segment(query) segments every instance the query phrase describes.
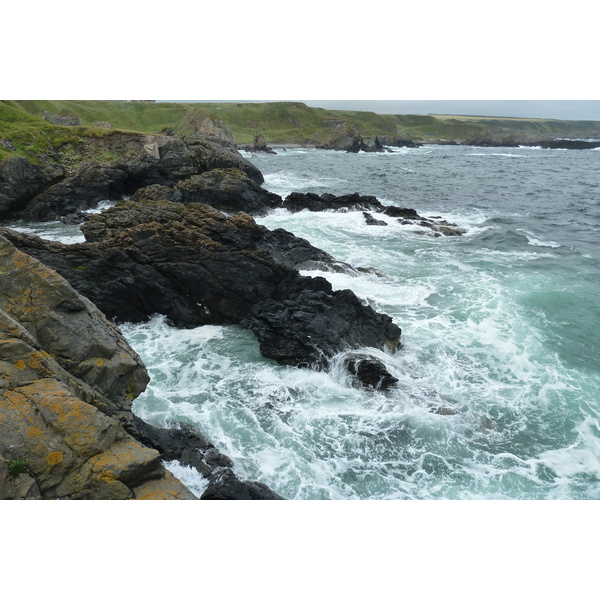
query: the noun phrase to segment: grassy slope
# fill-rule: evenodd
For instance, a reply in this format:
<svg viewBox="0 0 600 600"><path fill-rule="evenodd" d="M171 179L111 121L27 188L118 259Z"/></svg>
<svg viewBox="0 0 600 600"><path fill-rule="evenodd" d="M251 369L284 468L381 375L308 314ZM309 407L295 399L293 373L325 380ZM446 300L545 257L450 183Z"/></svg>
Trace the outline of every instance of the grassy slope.
<svg viewBox="0 0 600 600"><path fill-rule="evenodd" d="M39 161L52 154L56 148L69 144L76 143L85 137L100 137L106 135L109 131L98 128L58 126L52 125L41 118L24 110L18 103L11 101L0 101L0 140L8 140L15 148L14 152L0 144L0 160L16 155L26 157L35 161Z"/></svg>
<svg viewBox="0 0 600 600"><path fill-rule="evenodd" d="M405 137L421 141L445 140L458 141L493 136L503 139L513 138L534 140L557 137L600 137L600 122L546 120L542 119L515 119L445 115L379 115L371 112L335 111L309 107L300 102L244 103L151 103L116 101L0 101L0 139L10 140L15 146L19 155L39 158L52 149L88 136L107 136L111 131L96 126L96 122L108 122L114 129L155 134L167 126L182 134L191 134L206 117L225 123L232 132L238 144L250 144L257 134L263 134L268 143L295 143L311 145L325 142L333 136L335 126L340 123L350 123L365 137L381 136L386 138ZM43 111L61 115L77 115L83 127L53 126L39 117ZM14 153L0 146L0 160Z"/></svg>

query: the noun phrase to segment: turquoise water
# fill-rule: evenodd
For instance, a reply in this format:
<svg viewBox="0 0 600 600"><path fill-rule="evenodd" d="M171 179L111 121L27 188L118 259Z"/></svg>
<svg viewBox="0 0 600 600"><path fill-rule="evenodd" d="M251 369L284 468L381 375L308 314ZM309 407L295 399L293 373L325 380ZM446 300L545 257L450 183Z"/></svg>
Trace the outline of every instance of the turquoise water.
<svg viewBox="0 0 600 600"><path fill-rule="evenodd" d="M337 289L349 288L377 310L388 313L403 330L403 348L393 356L374 350L400 383L386 393L355 390L335 363L328 373L280 366L260 356L254 336L238 327L204 327L192 330L174 330L158 315L149 324L123 326L124 333L148 365L152 378L148 391L134 402L137 413L158 426L181 420L194 424L235 462L239 476L263 482L288 499L600 499L600 249L600 152L511 148L427 147L384 154L353 154L316 150L297 150L249 157L265 174L265 188L284 196L293 191L375 194L383 203L414 208L424 216L441 216L467 229L463 237L432 237L417 226L402 226L396 219L379 215L388 227L367 226L361 213L297 213L277 210L257 221L271 228L284 227L353 266L376 267L377 273L352 275L308 272L327 277Z"/></svg>

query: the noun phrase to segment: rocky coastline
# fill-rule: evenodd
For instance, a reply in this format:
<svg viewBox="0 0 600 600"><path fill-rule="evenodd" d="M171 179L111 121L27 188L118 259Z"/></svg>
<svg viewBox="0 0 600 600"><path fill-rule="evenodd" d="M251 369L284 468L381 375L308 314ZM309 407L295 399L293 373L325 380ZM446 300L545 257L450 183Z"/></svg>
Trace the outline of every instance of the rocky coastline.
<svg viewBox="0 0 600 600"><path fill-rule="evenodd" d="M326 368L333 356L347 349L361 349L361 356L345 362L349 375L360 387L386 389L396 382L375 357L368 355L368 347L394 352L400 347L401 331L389 316L373 311L348 290L334 291L325 278L300 276L299 269L354 270L291 233L259 226L252 218L276 207L302 203L298 197L284 199L261 188L262 174L230 144L200 136L126 134L120 161L51 162L40 166L18 157L0 162L0 219L82 222L86 243L64 245L0 226L0 336L0 499L195 499L194 495L164 467L163 461L174 460L196 469L208 482L201 499L281 499L263 483L239 480L231 461L198 432L181 423L167 430L149 426L131 412L133 400L143 392L149 380L148 371L117 329L120 322L141 322L160 312L178 327L193 327L204 324L238 324L254 332L263 355L284 364L317 369ZM387 211L378 201L352 195L348 198L320 197L327 209ZM90 216L84 212L108 200L115 206ZM414 211L404 210L398 218L421 219Z"/></svg>

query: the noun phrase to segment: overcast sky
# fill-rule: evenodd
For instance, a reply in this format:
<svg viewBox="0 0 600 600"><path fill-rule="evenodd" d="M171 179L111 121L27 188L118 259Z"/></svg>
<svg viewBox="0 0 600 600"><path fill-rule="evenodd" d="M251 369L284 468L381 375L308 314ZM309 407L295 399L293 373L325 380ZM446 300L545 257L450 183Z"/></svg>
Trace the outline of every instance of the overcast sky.
<svg viewBox="0 0 600 600"><path fill-rule="evenodd" d="M344 110L371 111L380 114L446 114L509 117L563 119L570 120L593 120L600 121L600 100L302 100L307 106ZM265 102L265 100L220 100L214 102ZM191 102L179 100L176 102Z"/></svg>
<svg viewBox="0 0 600 600"><path fill-rule="evenodd" d="M600 100L473 100L387 100L381 101L355 100L306 101L306 105L335 109L360 110L372 111L381 114L453 114L510 117L566 119L570 120L600 120Z"/></svg>

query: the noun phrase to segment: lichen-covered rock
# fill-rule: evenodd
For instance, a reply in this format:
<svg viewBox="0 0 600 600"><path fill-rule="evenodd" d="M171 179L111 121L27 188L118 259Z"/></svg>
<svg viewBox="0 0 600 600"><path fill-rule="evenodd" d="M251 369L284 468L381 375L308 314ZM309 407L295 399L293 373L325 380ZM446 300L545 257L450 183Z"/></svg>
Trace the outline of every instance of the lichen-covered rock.
<svg viewBox="0 0 600 600"><path fill-rule="evenodd" d="M0 288L0 309L20 324L48 355L52 357L66 371L94 390L105 399L106 405L102 407L106 412L114 414L130 410L132 400L144 390L149 380L148 374L139 357L130 347L117 328L87 299L78 294L61 276L30 256L15 249L7 239L0 235L0 273L3 282Z"/></svg>
<svg viewBox="0 0 600 600"><path fill-rule="evenodd" d="M167 476L158 452L145 446L127 433L123 426L131 416L131 402L146 386L148 375L138 356L127 344L117 329L86 299L77 294L63 278L31 257L19 251L0 235L0 499L70 498L75 499L125 499L138 497L133 490L149 480L159 481ZM162 497L185 496L191 493L183 485L170 479ZM160 484L155 491L155 497L161 497Z"/></svg>

